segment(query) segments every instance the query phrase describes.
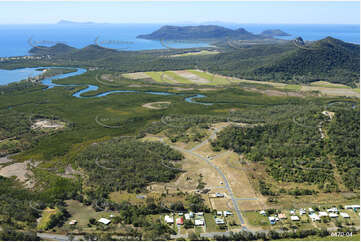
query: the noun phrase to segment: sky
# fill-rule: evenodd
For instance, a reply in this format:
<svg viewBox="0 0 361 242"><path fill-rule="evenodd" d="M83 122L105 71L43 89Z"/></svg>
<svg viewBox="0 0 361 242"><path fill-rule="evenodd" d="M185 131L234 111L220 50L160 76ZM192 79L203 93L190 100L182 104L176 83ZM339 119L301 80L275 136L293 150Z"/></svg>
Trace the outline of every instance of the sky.
<svg viewBox="0 0 361 242"><path fill-rule="evenodd" d="M282 24L360 24L360 2L324 2L269 2L249 1L229 2L225 1L201 2L164 2L157 2L149 1L117 2L107 2L103 1L95 2L18 2L11 1L7 2L0 1L0 24L10 24L55 23L62 19L66 20L84 22L90 21L100 23L185 23L192 22L197 23L218 21L223 22L237 23Z"/></svg>

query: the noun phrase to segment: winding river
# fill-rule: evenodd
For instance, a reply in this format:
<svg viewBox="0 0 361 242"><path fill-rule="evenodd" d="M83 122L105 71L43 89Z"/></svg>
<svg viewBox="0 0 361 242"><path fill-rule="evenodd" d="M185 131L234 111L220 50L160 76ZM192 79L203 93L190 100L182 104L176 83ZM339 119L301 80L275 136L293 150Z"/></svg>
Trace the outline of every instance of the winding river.
<svg viewBox="0 0 361 242"><path fill-rule="evenodd" d="M81 95L90 91L95 91L99 89L99 87L94 85L89 84L87 87L76 92L72 96L79 98L97 98L106 96L115 93L142 93L154 95L164 95L185 96L186 94L166 92L145 91L129 90L113 90L101 93L91 96L85 97ZM47 86L46 90L48 89L59 86L61 87L72 86L72 87L81 86L80 84L57 84L52 81L70 77L77 76L83 74L87 72L87 70L82 68L76 68L76 71L74 72L63 74L54 75L54 76L46 78L41 81L42 84ZM26 68L7 71L9 78L9 82L7 83L20 81L18 74L25 70L32 71L31 73L41 74L41 72L36 72L37 69L63 68L68 68L66 67L38 67L36 68ZM185 102L198 104L205 105L213 105L213 103L198 102L193 99L198 98L203 98L207 96L200 94L196 94L193 96L184 98ZM24 77L21 78L24 79Z"/></svg>

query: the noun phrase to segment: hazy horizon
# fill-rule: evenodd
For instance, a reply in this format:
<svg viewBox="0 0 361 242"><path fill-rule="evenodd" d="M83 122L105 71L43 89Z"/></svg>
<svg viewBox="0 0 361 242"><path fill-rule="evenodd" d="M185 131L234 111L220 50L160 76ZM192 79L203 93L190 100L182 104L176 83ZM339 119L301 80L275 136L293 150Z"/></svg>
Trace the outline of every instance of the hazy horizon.
<svg viewBox="0 0 361 242"><path fill-rule="evenodd" d="M88 22L118 24L128 23L139 24L180 23L194 23L219 22L241 24L330 24L360 25L360 2L261 2L257 1L253 2L229 2L225 1L197 2L169 2L165 1L159 2L155 1L115 2L24 2L10 1L12 2L0 2L0 24L55 24L61 20L80 22Z"/></svg>

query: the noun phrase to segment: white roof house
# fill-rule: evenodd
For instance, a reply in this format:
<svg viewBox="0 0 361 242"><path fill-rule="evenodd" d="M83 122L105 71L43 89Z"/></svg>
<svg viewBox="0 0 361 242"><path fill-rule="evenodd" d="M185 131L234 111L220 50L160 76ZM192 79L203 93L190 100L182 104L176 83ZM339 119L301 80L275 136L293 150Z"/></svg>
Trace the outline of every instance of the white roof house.
<svg viewBox="0 0 361 242"><path fill-rule="evenodd" d="M304 209L300 209L299 212L300 215L306 214L306 211Z"/></svg>
<svg viewBox="0 0 361 242"><path fill-rule="evenodd" d="M112 221L110 220L105 218L101 218L97 221L106 225L110 223Z"/></svg>
<svg viewBox="0 0 361 242"><path fill-rule="evenodd" d="M312 208L308 208L309 213L313 213L314 211Z"/></svg>
<svg viewBox="0 0 361 242"><path fill-rule="evenodd" d="M338 214L334 213L330 213L329 216L331 218L337 218L338 216Z"/></svg>
<svg viewBox="0 0 361 242"><path fill-rule="evenodd" d="M203 216L205 214L202 212L198 212L194 214L198 216Z"/></svg>
<svg viewBox="0 0 361 242"><path fill-rule="evenodd" d="M290 214L293 215L295 215L295 210L291 209L293 210L290 210Z"/></svg>
<svg viewBox="0 0 361 242"><path fill-rule="evenodd" d="M217 216L222 216L223 212L222 214L222 211L217 211Z"/></svg>
<svg viewBox="0 0 361 242"><path fill-rule="evenodd" d="M165 218L165 222L169 224L175 223L174 222L173 216L170 216L166 215Z"/></svg>
<svg viewBox="0 0 361 242"><path fill-rule="evenodd" d="M204 220L198 219L195 220L195 225L198 226L203 226L204 224Z"/></svg>
<svg viewBox="0 0 361 242"><path fill-rule="evenodd" d="M217 225L224 224L224 220L219 218L217 218L216 217L215 222Z"/></svg>
<svg viewBox="0 0 361 242"><path fill-rule="evenodd" d="M215 193L216 197L224 197L224 194L220 193L216 193L216 195Z"/></svg>
<svg viewBox="0 0 361 242"><path fill-rule="evenodd" d="M229 215L231 215L233 214L229 211L223 211L223 214L225 217Z"/></svg>
<svg viewBox="0 0 361 242"><path fill-rule="evenodd" d="M338 209L336 207L332 207L334 208L327 209L327 212L331 212L336 213L338 212Z"/></svg>
<svg viewBox="0 0 361 242"><path fill-rule="evenodd" d="M300 220L298 216L291 216L291 220L294 221L299 221Z"/></svg>
<svg viewBox="0 0 361 242"><path fill-rule="evenodd" d="M341 212L340 215L344 218L350 218L350 216L346 213Z"/></svg>
<svg viewBox="0 0 361 242"><path fill-rule="evenodd" d="M190 218L193 218L194 214L192 211L190 212L189 213Z"/></svg>
<svg viewBox="0 0 361 242"><path fill-rule="evenodd" d="M260 214L265 216L266 214L267 213L263 210L262 210L259 212Z"/></svg>
<svg viewBox="0 0 361 242"><path fill-rule="evenodd" d="M190 214L187 213L184 215L186 220L190 220Z"/></svg>
<svg viewBox="0 0 361 242"><path fill-rule="evenodd" d="M313 222L316 221L320 221L321 219L320 218L317 214L313 213L314 214L310 214L309 216Z"/></svg>
<svg viewBox="0 0 361 242"><path fill-rule="evenodd" d="M321 211L320 213L319 211L319 217L323 217L328 216L328 213L326 212Z"/></svg>

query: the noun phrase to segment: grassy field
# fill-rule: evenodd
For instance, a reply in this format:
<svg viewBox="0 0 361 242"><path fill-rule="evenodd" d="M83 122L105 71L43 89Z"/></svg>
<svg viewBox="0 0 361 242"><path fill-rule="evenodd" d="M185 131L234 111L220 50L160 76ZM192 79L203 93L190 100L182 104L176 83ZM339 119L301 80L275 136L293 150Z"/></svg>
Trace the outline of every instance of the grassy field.
<svg viewBox="0 0 361 242"><path fill-rule="evenodd" d="M50 221L50 216L55 214L60 211L56 208L52 209L51 208L47 208L43 210L42 215L42 216L39 222L38 221L37 229L41 230L45 230L47 228L48 224Z"/></svg>

